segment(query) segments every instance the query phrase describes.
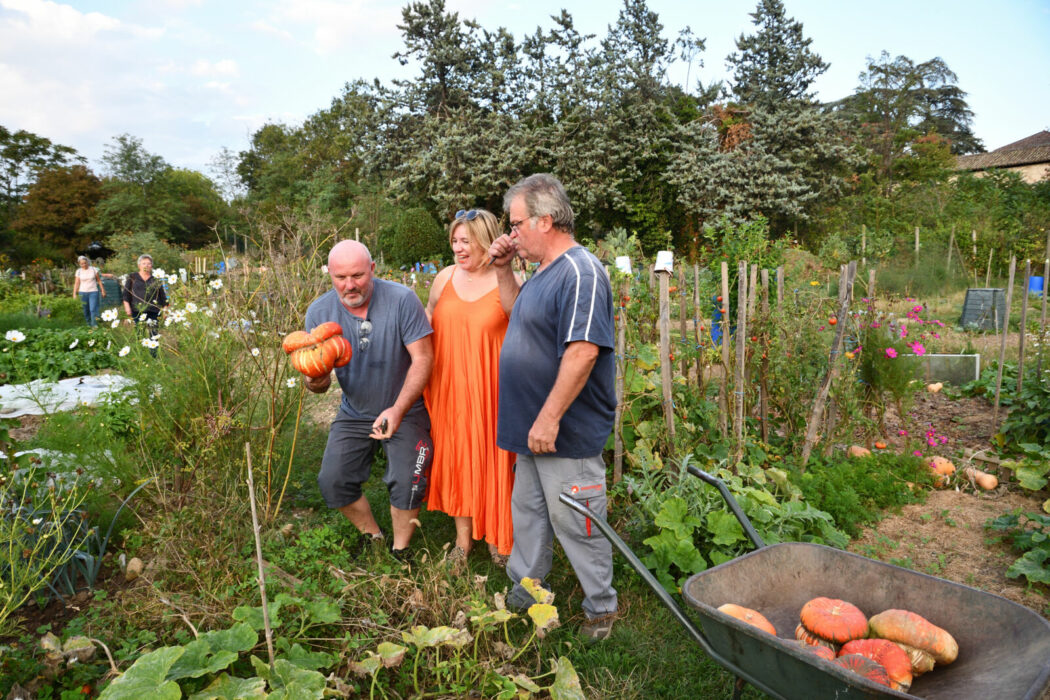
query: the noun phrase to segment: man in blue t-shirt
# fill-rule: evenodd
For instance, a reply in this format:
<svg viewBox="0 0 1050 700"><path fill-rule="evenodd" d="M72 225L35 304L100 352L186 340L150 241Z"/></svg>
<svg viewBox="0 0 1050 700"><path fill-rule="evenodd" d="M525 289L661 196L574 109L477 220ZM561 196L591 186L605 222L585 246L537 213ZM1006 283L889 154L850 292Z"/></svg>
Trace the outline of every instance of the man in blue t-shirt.
<svg viewBox="0 0 1050 700"><path fill-rule="evenodd" d="M501 303L512 311L500 359L497 445L517 455L512 501L514 544L506 569L514 585L507 602L515 608L526 608L534 601L520 583L525 576L543 581L551 569L553 539L556 535L579 580L584 594L582 606L589 620L580 628L585 637L597 640L609 637L617 611L617 596L612 584L612 545L586 519L558 502L559 494L566 493L605 517L607 503L605 466L601 454L613 424L615 409L612 294L608 277L601 263L574 239L574 214L562 184L550 174L535 174L512 186L503 199L512 231L496 240L488 251L498 275ZM519 288L509 263L517 255L540 265L531 278Z"/></svg>
<svg viewBox="0 0 1050 700"><path fill-rule="evenodd" d="M410 541L426 488L433 452L429 418L421 397L433 367L432 330L416 293L402 285L374 277L375 265L366 247L357 241L339 241L330 252L327 268L334 287L310 304L304 321L307 331L329 320L339 323L354 352L349 363L334 370L343 394L339 412L333 421L318 477L319 487L328 506L341 511L362 533L381 543L384 537L361 490L370 473L374 453L381 440L388 462L384 479L389 491L393 535L392 554L402 562L408 558ZM331 373L318 379L304 378L305 386L314 393L325 393L331 384Z"/></svg>

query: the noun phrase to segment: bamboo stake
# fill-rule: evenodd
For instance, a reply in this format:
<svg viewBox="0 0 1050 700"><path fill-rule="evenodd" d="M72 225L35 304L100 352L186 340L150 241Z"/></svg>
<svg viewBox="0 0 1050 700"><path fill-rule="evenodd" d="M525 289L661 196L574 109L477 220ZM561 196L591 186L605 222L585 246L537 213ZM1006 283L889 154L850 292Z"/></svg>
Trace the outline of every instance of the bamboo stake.
<svg viewBox="0 0 1050 700"><path fill-rule="evenodd" d="M689 353L685 352L687 345L687 326L688 298L686 294L685 273L684 265L680 265L678 273L679 312L680 330L679 340L681 359L681 374L688 380L689 362Z"/></svg>
<svg viewBox="0 0 1050 700"><path fill-rule="evenodd" d="M988 288L990 287L990 283L991 267L993 255L993 248L990 247L989 252L987 265L986 270L986 274L985 287Z"/></svg>
<svg viewBox="0 0 1050 700"><path fill-rule="evenodd" d="M972 248L972 252L975 268L977 263L977 239L976 230L972 228L971 232Z"/></svg>
<svg viewBox="0 0 1050 700"><path fill-rule="evenodd" d="M722 332L721 340L722 344L722 361L723 369L721 385L719 425L721 437L727 437L728 413L732 405L728 395L729 353L729 334L730 328L728 312L728 300L729 296L728 289L728 265L724 260L721 264L721 279L722 301L720 307L721 312Z"/></svg>
<svg viewBox="0 0 1050 700"><path fill-rule="evenodd" d="M734 436L736 448L736 457L738 461L743 453L743 439L745 392L746 336L749 303L748 294L748 269L746 261L740 261L738 267L738 304L736 324L736 358L734 380L735 412L734 431Z"/></svg>
<svg viewBox="0 0 1050 700"><path fill-rule="evenodd" d="M261 545L260 528L257 512L254 488L253 473L250 450L250 443L245 442L245 449L247 465L247 480L249 492L258 570L258 582L260 590L265 635L270 669L273 670L274 660L273 637L268 611L268 604L265 586L265 577Z"/></svg>
<svg viewBox="0 0 1050 700"><path fill-rule="evenodd" d="M821 417L823 413L824 407L832 382L837 374L839 365L837 358L844 335L847 317L852 299L852 288L857 266L856 261L852 261L845 268L840 279L839 292L839 306L837 314L838 321L829 356L829 367L822 381L814 401L813 408L808 422L802 455L802 469L806 465L816 440L818 428L822 422Z"/></svg>
<svg viewBox="0 0 1050 700"><path fill-rule="evenodd" d="M782 265L777 268L777 302L779 308L783 301L784 277L784 269Z"/></svg>
<svg viewBox="0 0 1050 700"><path fill-rule="evenodd" d="M862 224L862 243L861 247L862 261L862 265L866 266L866 225Z"/></svg>
<svg viewBox="0 0 1050 700"><path fill-rule="evenodd" d="M659 291L659 343L661 367L661 380L664 412L666 425L669 437L672 443L675 437L672 387L672 367L670 359L670 316L668 284L670 273L664 270L657 272Z"/></svg>
<svg viewBox="0 0 1050 700"><path fill-rule="evenodd" d="M1028 303L1028 291L1031 275L1031 260L1027 259L1024 280L1022 287L1021 298L1021 310L1019 334L1019 355L1018 362L1016 391L1019 395L1023 384L1024 368L1024 361L1026 333L1026 326Z"/></svg>
<svg viewBox="0 0 1050 700"><path fill-rule="evenodd" d="M914 233L914 246L915 266L917 267L919 264L920 238L920 229L916 225Z"/></svg>
<svg viewBox="0 0 1050 700"><path fill-rule="evenodd" d="M615 390L617 400L614 421L614 463L613 484L617 483L622 479L624 452L622 430L624 407L625 359L626 345L625 336L626 320L624 303L621 289L619 313L619 319L617 323L616 375Z"/></svg>
<svg viewBox="0 0 1050 700"><path fill-rule="evenodd" d="M999 424L999 417L1000 397L1007 336L1009 325L1009 317L1016 265L1016 258L1011 256L1006 294L1005 316L1001 338L996 383L993 418L993 425L996 432L998 432ZM996 307L993 302L993 309Z"/></svg>
<svg viewBox="0 0 1050 700"><path fill-rule="evenodd" d="M768 421L767 382L769 362L768 357L768 331L764 331L762 335L762 359L760 373L759 392L759 406L761 434L763 442L768 442ZM769 324L769 275L767 269L763 269L761 273L762 295L762 315L765 326L768 330Z"/></svg>
<svg viewBox="0 0 1050 700"><path fill-rule="evenodd" d="M875 268L871 268L873 269L869 269L867 294L865 295L870 299L875 299L876 281L876 272Z"/></svg>

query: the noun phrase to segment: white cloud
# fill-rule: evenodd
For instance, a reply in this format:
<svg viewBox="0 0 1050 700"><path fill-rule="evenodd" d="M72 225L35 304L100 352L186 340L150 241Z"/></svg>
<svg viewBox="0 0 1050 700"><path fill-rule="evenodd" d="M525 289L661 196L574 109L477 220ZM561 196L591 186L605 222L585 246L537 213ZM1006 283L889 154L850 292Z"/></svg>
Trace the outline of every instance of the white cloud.
<svg viewBox="0 0 1050 700"><path fill-rule="evenodd" d="M224 59L213 63L203 59L199 59L192 66L191 71L194 75L211 77L222 76L237 77L240 73L237 62L229 59Z"/></svg>
<svg viewBox="0 0 1050 700"><path fill-rule="evenodd" d="M276 9L276 23L282 25L294 24L305 25L312 34L312 41L308 43L319 53L326 54L353 48L356 44L399 34L396 25L401 19L400 5L390 2L376 2L368 0L351 0L347 2L336 0L281 0Z"/></svg>
<svg viewBox="0 0 1050 700"><path fill-rule="evenodd" d="M262 20L255 20L250 24L250 28L260 33L276 37L284 41L290 42L294 42L294 36L286 30L277 28L269 23Z"/></svg>

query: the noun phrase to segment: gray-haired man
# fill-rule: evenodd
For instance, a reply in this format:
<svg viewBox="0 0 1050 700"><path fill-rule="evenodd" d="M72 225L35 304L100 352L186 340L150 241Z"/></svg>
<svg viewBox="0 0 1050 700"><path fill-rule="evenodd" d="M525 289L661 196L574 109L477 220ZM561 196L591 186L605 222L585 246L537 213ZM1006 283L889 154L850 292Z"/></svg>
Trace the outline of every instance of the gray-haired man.
<svg viewBox="0 0 1050 700"><path fill-rule="evenodd" d="M505 196L503 205L509 216L511 233L498 238L488 250L499 277L501 301L512 301L513 307L500 361L499 447L517 453L512 504L514 546L506 569L515 585L507 600L512 607L525 608L533 601L520 583L523 576L543 580L551 569L553 537L557 536L579 580L584 594L583 607L588 619L581 632L590 639L607 639L617 612L617 596L612 584L612 545L586 519L558 502L564 492L604 516L607 507L605 465L600 455L612 428L615 408L612 295L608 277L597 259L574 240L574 214L562 184L550 174L535 174L512 186ZM516 254L540 266L520 290L509 265Z"/></svg>

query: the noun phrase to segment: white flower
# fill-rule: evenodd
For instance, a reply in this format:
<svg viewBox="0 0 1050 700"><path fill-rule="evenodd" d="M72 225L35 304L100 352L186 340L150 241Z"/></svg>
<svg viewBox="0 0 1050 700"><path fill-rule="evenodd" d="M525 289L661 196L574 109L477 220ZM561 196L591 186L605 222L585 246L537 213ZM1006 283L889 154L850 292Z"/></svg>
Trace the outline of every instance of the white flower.
<svg viewBox="0 0 1050 700"><path fill-rule="evenodd" d="M69 345L69 349L71 350L75 348L79 343L79 339L74 339L74 341Z"/></svg>
<svg viewBox="0 0 1050 700"><path fill-rule="evenodd" d="M220 337L218 332L216 331L210 331L209 334L211 337L216 338L216 339Z"/></svg>
<svg viewBox="0 0 1050 700"><path fill-rule="evenodd" d="M285 383L288 388L292 388L296 386L297 380L296 378L292 377L293 378L288 378Z"/></svg>
<svg viewBox="0 0 1050 700"><path fill-rule="evenodd" d="M217 290L223 288L223 283L221 279L215 279L210 282L209 285L212 288Z"/></svg>
<svg viewBox="0 0 1050 700"><path fill-rule="evenodd" d="M188 302L185 307L185 311L189 313L195 313L199 310L196 304L192 302Z"/></svg>
<svg viewBox="0 0 1050 700"><path fill-rule="evenodd" d="M130 347L128 346L123 346L119 352L118 353L119 356L122 357L126 356L130 351Z"/></svg>
<svg viewBox="0 0 1050 700"><path fill-rule="evenodd" d="M258 318L257 317L256 312L253 310L249 310L249 315L254 319Z"/></svg>
<svg viewBox="0 0 1050 700"><path fill-rule="evenodd" d="M10 342L17 343L21 342L25 340L25 335L21 332L17 330L9 330L5 335L5 339Z"/></svg>
<svg viewBox="0 0 1050 700"><path fill-rule="evenodd" d="M321 267L321 269L322 273L327 274L328 272L328 266L325 264L324 263Z"/></svg>
<svg viewBox="0 0 1050 700"><path fill-rule="evenodd" d="M34 518L32 521L32 525L37 526L35 525L39 525L42 521L42 518Z"/></svg>
<svg viewBox="0 0 1050 700"><path fill-rule="evenodd" d="M93 339L89 340L88 345L89 347L93 347L95 343L95 341L96 340Z"/></svg>
<svg viewBox="0 0 1050 700"><path fill-rule="evenodd" d="M152 342L150 338L143 338L140 340L140 344L144 347L150 348L150 343Z"/></svg>
<svg viewBox="0 0 1050 700"><path fill-rule="evenodd" d="M260 354L260 350L257 348L252 348L251 351L251 355L254 357L258 357Z"/></svg>
<svg viewBox="0 0 1050 700"><path fill-rule="evenodd" d="M157 340L150 338L145 338L142 342L143 346L150 349L155 349L160 346Z"/></svg>
<svg viewBox="0 0 1050 700"><path fill-rule="evenodd" d="M171 285L175 285L179 280L179 279L178 275L172 274L173 275L168 275L167 280L170 286Z"/></svg>
<svg viewBox="0 0 1050 700"><path fill-rule="evenodd" d="M143 311L138 318L139 321L142 322L147 320L147 316Z"/></svg>
<svg viewBox="0 0 1050 700"><path fill-rule="evenodd" d="M154 268L152 272L156 277L161 278L166 278L167 276L166 271L161 268Z"/></svg>
<svg viewBox="0 0 1050 700"><path fill-rule="evenodd" d="M166 327L170 325L174 322L173 316L169 316L165 318L164 322L164 326Z"/></svg>
<svg viewBox="0 0 1050 700"><path fill-rule="evenodd" d="M111 324L112 329L113 328L117 328L119 325L119 320L113 320Z"/></svg>
<svg viewBox="0 0 1050 700"><path fill-rule="evenodd" d="M152 387L152 397L156 398L162 396L162 386L159 384L153 384Z"/></svg>
<svg viewBox="0 0 1050 700"><path fill-rule="evenodd" d="M106 351L107 350L109 350L112 345L112 341L107 341Z"/></svg>
<svg viewBox="0 0 1050 700"><path fill-rule="evenodd" d="M111 308L106 310L101 313L101 319L108 322L113 321L118 319L118 312L116 308Z"/></svg>
<svg viewBox="0 0 1050 700"><path fill-rule="evenodd" d="M205 312L206 316L211 317L214 315L214 311L210 308L205 310Z"/></svg>

